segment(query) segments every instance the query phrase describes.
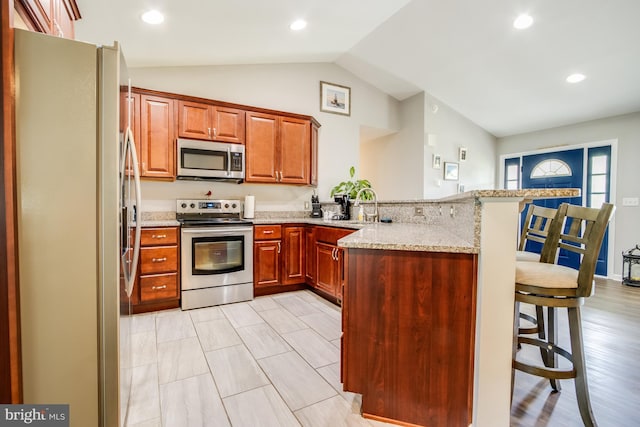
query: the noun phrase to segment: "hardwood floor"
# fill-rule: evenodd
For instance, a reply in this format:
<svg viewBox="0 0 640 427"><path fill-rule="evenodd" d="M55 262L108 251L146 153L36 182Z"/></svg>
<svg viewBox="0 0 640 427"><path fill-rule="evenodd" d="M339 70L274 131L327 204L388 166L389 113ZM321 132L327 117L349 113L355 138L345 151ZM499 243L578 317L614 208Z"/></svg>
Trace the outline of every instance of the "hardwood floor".
<svg viewBox="0 0 640 427"><path fill-rule="evenodd" d="M628 427L640 425L640 333L640 288L629 287L613 280L597 279L595 294L586 300L582 313L585 353L592 408L599 427ZM515 383L510 425L520 427L570 427L583 425L579 413L573 380L562 380L560 393L553 393L547 380L517 371ZM568 345L568 332L566 310L559 310L559 332L561 345ZM539 351L526 345L519 356L539 360Z"/></svg>

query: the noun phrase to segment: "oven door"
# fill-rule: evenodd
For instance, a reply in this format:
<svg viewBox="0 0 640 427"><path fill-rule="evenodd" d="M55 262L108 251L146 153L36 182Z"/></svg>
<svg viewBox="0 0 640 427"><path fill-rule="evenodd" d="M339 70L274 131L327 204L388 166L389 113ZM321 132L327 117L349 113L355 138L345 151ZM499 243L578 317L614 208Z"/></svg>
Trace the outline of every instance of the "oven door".
<svg viewBox="0 0 640 427"><path fill-rule="evenodd" d="M181 237L181 264L182 289L186 290L249 283L253 281L253 227L223 226L204 226L200 227L182 228Z"/></svg>

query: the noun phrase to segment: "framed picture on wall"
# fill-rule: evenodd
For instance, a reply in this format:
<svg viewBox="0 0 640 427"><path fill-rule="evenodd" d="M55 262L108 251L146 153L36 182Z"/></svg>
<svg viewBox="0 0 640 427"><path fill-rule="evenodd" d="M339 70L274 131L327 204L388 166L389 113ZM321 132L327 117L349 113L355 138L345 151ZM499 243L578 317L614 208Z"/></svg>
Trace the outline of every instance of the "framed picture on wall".
<svg viewBox="0 0 640 427"><path fill-rule="evenodd" d="M458 163L450 162L444 162L444 180L450 180L457 181L459 178L459 165Z"/></svg>
<svg viewBox="0 0 640 427"><path fill-rule="evenodd" d="M460 147L459 150L459 161L466 161L467 157L467 148L465 147Z"/></svg>
<svg viewBox="0 0 640 427"><path fill-rule="evenodd" d="M350 116L351 106L351 98L350 93L351 91L349 87L339 85L321 81L320 84L320 111L344 115Z"/></svg>

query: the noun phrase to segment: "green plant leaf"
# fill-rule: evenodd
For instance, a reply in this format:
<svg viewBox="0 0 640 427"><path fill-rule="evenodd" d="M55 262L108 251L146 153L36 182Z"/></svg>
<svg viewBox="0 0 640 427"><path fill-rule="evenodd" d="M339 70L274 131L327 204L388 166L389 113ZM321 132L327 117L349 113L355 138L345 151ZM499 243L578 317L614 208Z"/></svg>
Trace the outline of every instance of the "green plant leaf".
<svg viewBox="0 0 640 427"><path fill-rule="evenodd" d="M350 178L352 178L352 180L355 174L355 168L356 167L352 166L350 168L349 174L350 172Z"/></svg>

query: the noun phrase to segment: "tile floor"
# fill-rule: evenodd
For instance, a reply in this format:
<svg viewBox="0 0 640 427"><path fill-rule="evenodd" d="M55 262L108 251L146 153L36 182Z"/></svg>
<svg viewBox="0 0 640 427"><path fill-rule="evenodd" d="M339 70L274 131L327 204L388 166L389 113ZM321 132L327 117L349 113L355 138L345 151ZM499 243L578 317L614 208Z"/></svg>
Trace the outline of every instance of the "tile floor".
<svg viewBox="0 0 640 427"><path fill-rule="evenodd" d="M132 336L130 357L123 357L121 364L131 375L131 390L126 417L126 426L149 427L213 426L217 427L300 426L334 427L339 426L388 426L392 425L364 419L359 414L360 396L342 391L339 376L341 314L338 308L308 290L255 298L249 302L186 311L172 310L134 316L127 319Z"/></svg>

